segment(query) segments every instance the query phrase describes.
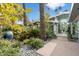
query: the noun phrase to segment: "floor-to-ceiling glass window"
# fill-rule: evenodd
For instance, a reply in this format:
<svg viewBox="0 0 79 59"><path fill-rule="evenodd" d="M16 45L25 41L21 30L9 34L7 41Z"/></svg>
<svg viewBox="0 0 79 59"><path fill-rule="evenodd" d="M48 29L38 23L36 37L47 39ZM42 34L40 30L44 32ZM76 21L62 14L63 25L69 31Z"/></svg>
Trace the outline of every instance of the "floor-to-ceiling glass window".
<svg viewBox="0 0 79 59"><path fill-rule="evenodd" d="M79 41L79 20L77 20L73 22L71 27L72 27L71 33L72 31L71 35L72 33L72 38L71 39L75 41Z"/></svg>
<svg viewBox="0 0 79 59"><path fill-rule="evenodd" d="M77 20L76 25L76 35L79 43L79 20Z"/></svg>

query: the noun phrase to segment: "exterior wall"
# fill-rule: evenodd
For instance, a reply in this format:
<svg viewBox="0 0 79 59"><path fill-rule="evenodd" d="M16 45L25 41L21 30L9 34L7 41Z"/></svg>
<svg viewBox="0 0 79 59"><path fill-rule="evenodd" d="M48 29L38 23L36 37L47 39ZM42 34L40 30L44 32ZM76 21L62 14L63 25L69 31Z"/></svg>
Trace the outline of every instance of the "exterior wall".
<svg viewBox="0 0 79 59"><path fill-rule="evenodd" d="M76 19L72 21L71 26L71 33L74 40L77 39L79 42L79 15L75 18ZM75 27L74 25L75 23ZM74 27L74 28L73 29L73 27Z"/></svg>
<svg viewBox="0 0 79 59"><path fill-rule="evenodd" d="M76 35L78 39L78 43L79 41L79 15L78 15L75 20L76 20L77 27L76 32L77 35Z"/></svg>

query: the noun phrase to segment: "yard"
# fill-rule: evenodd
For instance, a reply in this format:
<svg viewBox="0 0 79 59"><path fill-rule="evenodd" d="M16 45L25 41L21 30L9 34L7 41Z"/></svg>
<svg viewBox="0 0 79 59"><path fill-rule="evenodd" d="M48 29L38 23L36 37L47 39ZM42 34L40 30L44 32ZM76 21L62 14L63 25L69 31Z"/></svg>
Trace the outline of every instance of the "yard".
<svg viewBox="0 0 79 59"><path fill-rule="evenodd" d="M75 55L79 55L75 53L77 53L78 52L74 52L75 54L72 54L72 52L74 50L76 50L75 45L76 47L76 43L71 43L70 41L77 41L78 39L77 37L76 39L71 37L74 35L70 32L76 33L76 31L78 28L77 29L77 24L73 24L73 26L72 26L74 30L72 32L71 30L71 26L68 26L71 24L64 23L66 22L62 23L59 21L61 21L61 17L63 21L64 18L67 18L66 21L68 18L69 14L68 13L66 14L61 14L59 15L58 16L59 12L61 9L60 5L55 11L57 14L57 16L55 17L52 17L52 19L57 20L59 20L52 23L51 21L50 23L50 15L48 11L50 11L48 7L47 11L48 10L45 14L44 11L45 4L43 3L39 3L39 9L40 17L39 15L40 20L38 21L34 21L33 20L31 21L27 19L32 16L28 16L29 13L33 14L31 13L36 12L32 10L34 9L35 11L34 7L33 9L29 8L25 8L27 7L25 6L29 4L21 3L23 4L11 3L1 3L0 6L0 56L42 56L42 54L35 52L42 48L46 46L45 45L49 43L50 42L58 44L56 47L56 51L54 48L53 51L54 49L54 54L52 50L51 49L52 53L51 51L52 54L50 55L63 55L61 54L66 55L64 54L65 52L66 51L68 50L65 50L66 49L68 48L69 53L67 54L71 53L69 54ZM63 38L62 34L64 33L65 31L66 37L66 41L61 39L63 39ZM68 44L73 45L73 46L70 46L69 48ZM71 52L70 49L71 48L73 48L73 50ZM47 48L45 49L48 49L48 52L50 52L49 49ZM58 36L59 33L61 37ZM59 51L62 50L62 53ZM64 47L65 45L67 48ZM49 46L48 46L48 47L52 48ZM67 11L66 9L65 12ZM33 16L36 14L32 15ZM61 16L62 15L63 15L63 17ZM57 17L58 17L58 19L56 18ZM69 41L67 41L68 39ZM56 27L57 26L59 27ZM60 47L57 47L58 46ZM74 49L73 47L74 46ZM66 17L65 16L66 15Z"/></svg>

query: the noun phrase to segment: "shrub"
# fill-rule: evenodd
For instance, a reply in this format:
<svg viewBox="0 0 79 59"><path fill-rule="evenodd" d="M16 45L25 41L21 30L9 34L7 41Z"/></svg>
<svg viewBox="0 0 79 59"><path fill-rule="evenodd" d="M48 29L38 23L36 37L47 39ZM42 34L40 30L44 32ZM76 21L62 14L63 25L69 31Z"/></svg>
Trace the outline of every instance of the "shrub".
<svg viewBox="0 0 79 59"><path fill-rule="evenodd" d="M20 25L16 24L18 25L14 24L16 25L9 26L9 28L6 27L6 25L3 29L4 33L5 31L9 31L9 30L13 32L14 36L14 39L22 41L23 40L27 38L28 36L27 37L28 32L24 26Z"/></svg>
<svg viewBox="0 0 79 59"><path fill-rule="evenodd" d="M22 42L25 44L29 44L30 40L29 42L30 39L27 39Z"/></svg>
<svg viewBox="0 0 79 59"><path fill-rule="evenodd" d="M39 35L40 31L38 28L34 28L33 30L32 28L29 34L29 37L33 37L38 38L40 37L40 33Z"/></svg>
<svg viewBox="0 0 79 59"><path fill-rule="evenodd" d="M0 56L15 56L20 55L20 47L16 44L18 43L15 41L13 42L12 42L5 39L1 39L0 42ZM16 42L15 44L14 42Z"/></svg>
<svg viewBox="0 0 79 59"><path fill-rule="evenodd" d="M46 37L48 38L52 38L53 39L57 38L57 37L53 31L51 30L47 30L46 33Z"/></svg>
<svg viewBox="0 0 79 59"><path fill-rule="evenodd" d="M38 38L32 38L28 40L26 39L27 40L23 42L33 47L34 48L38 49L42 47L43 47L44 43L43 40L42 40Z"/></svg>
<svg viewBox="0 0 79 59"><path fill-rule="evenodd" d="M12 47L16 48L14 47L20 47L20 42L16 40L15 40L13 41L12 42Z"/></svg>
<svg viewBox="0 0 79 59"><path fill-rule="evenodd" d="M27 31L26 31L24 26L18 25L14 25L12 28L12 30L14 34L14 39L22 41L23 40L27 38Z"/></svg>
<svg viewBox="0 0 79 59"><path fill-rule="evenodd" d="M54 32L49 31L48 33L47 31L47 38L52 38L53 39L57 38L57 37Z"/></svg>
<svg viewBox="0 0 79 59"><path fill-rule="evenodd" d="M20 51L18 47L17 48L13 48L9 46L10 47L4 46L1 48L0 49L0 56L16 56L21 54L19 53Z"/></svg>
<svg viewBox="0 0 79 59"><path fill-rule="evenodd" d="M3 32L11 30L11 26L9 25L10 26L7 25L3 27L2 30Z"/></svg>
<svg viewBox="0 0 79 59"><path fill-rule="evenodd" d="M46 36L47 38L51 38L54 39L58 37L56 36L52 27L51 24L48 24L46 28Z"/></svg>
<svg viewBox="0 0 79 59"><path fill-rule="evenodd" d="M1 39L0 42L0 47L3 46L1 47L6 46L11 46L11 41L10 43L7 39L5 40L6 39Z"/></svg>
<svg viewBox="0 0 79 59"><path fill-rule="evenodd" d="M14 38L15 39L21 41L22 41L31 37L35 37L36 38L40 36L39 34L40 30L37 28L33 28L35 29L30 28L20 25L11 25L13 26L9 26L7 29L6 25L3 29L4 33L5 31L9 31L9 30L13 32Z"/></svg>
<svg viewBox="0 0 79 59"><path fill-rule="evenodd" d="M26 40L24 39L28 38L27 33L26 31L21 32L17 31L14 31L14 39L21 41Z"/></svg>

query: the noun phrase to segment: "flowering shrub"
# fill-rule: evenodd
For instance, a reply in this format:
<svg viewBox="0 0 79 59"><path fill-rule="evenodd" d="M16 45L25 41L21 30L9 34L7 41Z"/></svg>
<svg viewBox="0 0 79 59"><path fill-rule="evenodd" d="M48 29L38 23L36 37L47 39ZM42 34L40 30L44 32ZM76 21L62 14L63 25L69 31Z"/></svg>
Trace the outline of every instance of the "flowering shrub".
<svg viewBox="0 0 79 59"><path fill-rule="evenodd" d="M27 37L28 32L26 30L24 26L18 25L14 25L12 28L12 30L14 34L14 39L22 41L23 40L27 38L28 36Z"/></svg>

